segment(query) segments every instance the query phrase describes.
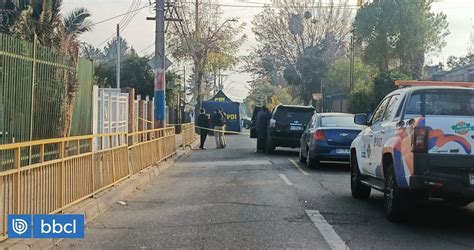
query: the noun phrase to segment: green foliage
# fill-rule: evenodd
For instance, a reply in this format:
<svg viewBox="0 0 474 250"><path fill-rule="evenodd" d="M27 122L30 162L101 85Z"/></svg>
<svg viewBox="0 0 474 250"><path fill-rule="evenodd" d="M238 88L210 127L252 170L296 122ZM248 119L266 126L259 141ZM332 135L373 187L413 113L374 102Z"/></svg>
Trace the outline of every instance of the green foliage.
<svg viewBox="0 0 474 250"><path fill-rule="evenodd" d="M255 106L260 106L272 104L272 103L277 104L279 103L284 104L300 104L299 100L294 98L291 91L288 87L284 87L272 85L270 81L263 79L258 79L253 82L251 86L251 90L248 96L244 101L244 103L247 109L247 114L251 114Z"/></svg>
<svg viewBox="0 0 474 250"><path fill-rule="evenodd" d="M77 8L66 14L61 14L61 9L63 4L62 0L46 0L44 1L10 1L4 6L9 9L9 14L0 16L2 26L1 31L20 39L29 41L33 41L35 33L40 44L49 47L53 47L77 60L77 53L79 46L78 36L84 33L92 30L91 14L86 8Z"/></svg>
<svg viewBox="0 0 474 250"><path fill-rule="evenodd" d="M370 112L374 105L372 100L373 96L373 83L368 83L370 84L357 84L354 88L350 94L349 99L349 112L354 113L366 113Z"/></svg>
<svg viewBox="0 0 474 250"><path fill-rule="evenodd" d="M447 65L449 69L452 69L464 66L469 65L474 63L474 54L469 54L463 57L458 57L452 56L448 57L447 61Z"/></svg>
<svg viewBox="0 0 474 250"><path fill-rule="evenodd" d="M123 60L130 54L132 54L131 49L127 42L123 37L119 37L119 42L118 42L116 37L114 37L111 41L107 42L107 43L103 50L103 56L104 54L106 60L109 61L116 61L117 59L117 49L118 43L121 43L120 44L120 52L121 60Z"/></svg>
<svg viewBox="0 0 474 250"><path fill-rule="evenodd" d="M125 88L129 87L134 88L137 95L154 97L154 71L148 63L150 58L146 56L140 56L130 47L125 39L120 38L121 46L121 87ZM117 39L114 39L105 46L103 51L88 44L82 44L81 49L81 55L92 60L95 65L95 76L97 84L101 87L116 87L116 54ZM181 75L173 71L166 71L166 96L168 105L173 106L177 104L178 91L180 90Z"/></svg>
<svg viewBox="0 0 474 250"><path fill-rule="evenodd" d="M374 78L372 82L360 83L356 84L353 90L350 95L349 106L350 112L356 113L367 112L371 112L382 99L388 94L393 91L397 89L395 82L397 80L405 80L410 78L406 75L397 71L393 71L388 73L381 73Z"/></svg>
<svg viewBox="0 0 474 250"><path fill-rule="evenodd" d="M238 56L239 50L243 43L248 39L244 33L245 23L241 23L236 18L223 20L223 14L219 6L212 0L198 0L199 19L197 25L195 20L196 10L194 5L183 5L179 10L186 21L178 25L170 25L167 35L167 50L175 60L177 62L185 63L192 62L194 67L193 78L189 88L193 97L192 102L198 103L197 110L206 92L210 93L213 85L210 81L204 81L210 75L216 76L216 72L230 69L234 67L239 58Z"/></svg>
<svg viewBox="0 0 474 250"><path fill-rule="evenodd" d="M393 69L397 69L415 79L419 79L422 74L422 70L425 60L424 56L428 52L442 49L445 45L445 37L449 34L447 18L445 14L439 13L436 14L431 11L432 0L389 0L387 1L375 1L369 4L364 5L358 12L355 20L354 27L355 34L358 41L365 45L364 52L364 61L367 63L379 68L381 72L387 73Z"/></svg>
<svg viewBox="0 0 474 250"><path fill-rule="evenodd" d="M325 92L329 94L333 94L350 93L350 58L341 58L335 62L333 66L330 68L324 81ZM369 65L364 64L360 58L356 58L354 62L354 86L361 85L371 82L376 75L377 74L377 70Z"/></svg>
<svg viewBox="0 0 474 250"><path fill-rule="evenodd" d="M337 58L341 57L345 54L348 37L351 26L351 15L348 8L340 8L336 5L345 5L348 1L305 0L299 1L282 1L278 9L267 7L262 12L255 16L252 22L254 34L259 45L250 55L247 60L246 70L261 78L270 79L272 83L281 85L282 76L290 86L296 95L303 100L306 105L312 101L312 94L320 92L322 79L327 75L328 70ZM319 8L324 4L326 8Z"/></svg>
<svg viewBox="0 0 474 250"><path fill-rule="evenodd" d="M301 98L302 98L305 104L309 104L312 98L312 93L317 93L321 92L321 81L327 72L329 65L325 60L324 55L327 51L325 47L321 46L314 46L306 49L301 57L297 59L296 65L288 65L284 73L284 77L290 85L295 85L299 89Z"/></svg>

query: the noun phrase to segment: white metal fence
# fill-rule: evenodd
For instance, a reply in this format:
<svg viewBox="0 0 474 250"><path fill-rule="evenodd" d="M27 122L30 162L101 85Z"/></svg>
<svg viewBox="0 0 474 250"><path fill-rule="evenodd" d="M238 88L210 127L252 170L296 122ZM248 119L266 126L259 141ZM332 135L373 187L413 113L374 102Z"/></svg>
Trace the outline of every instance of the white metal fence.
<svg viewBox="0 0 474 250"><path fill-rule="evenodd" d="M129 95L126 93L121 93L120 89L100 88L94 86L93 97L93 116L95 120L94 123L93 134L105 134L121 132L128 133L128 105L128 101ZM108 148L119 142L112 141L113 145L109 145L111 141L95 142L94 148L98 148L100 143L100 148Z"/></svg>

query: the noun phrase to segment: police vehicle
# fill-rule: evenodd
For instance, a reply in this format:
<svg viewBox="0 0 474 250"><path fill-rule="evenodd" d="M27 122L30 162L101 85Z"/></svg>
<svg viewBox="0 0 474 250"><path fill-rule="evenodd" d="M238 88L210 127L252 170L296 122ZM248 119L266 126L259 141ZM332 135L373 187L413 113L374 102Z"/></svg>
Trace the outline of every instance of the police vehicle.
<svg viewBox="0 0 474 250"><path fill-rule="evenodd" d="M402 88L391 93L384 98L375 110L370 118L365 114L357 114L354 118L354 122L365 127L351 145L351 186L352 196L357 199L367 199L372 189L383 192L386 217L391 221L399 221L406 219L418 200L434 198L440 198L456 205L465 206L474 200L474 155L473 151L474 141L474 83L454 82L399 81L395 83Z"/></svg>

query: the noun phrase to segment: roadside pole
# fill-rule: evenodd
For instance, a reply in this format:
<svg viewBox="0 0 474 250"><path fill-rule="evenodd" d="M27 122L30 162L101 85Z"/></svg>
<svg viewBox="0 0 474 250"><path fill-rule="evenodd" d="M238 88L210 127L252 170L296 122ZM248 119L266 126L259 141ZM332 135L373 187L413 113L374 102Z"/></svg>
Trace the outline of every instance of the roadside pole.
<svg viewBox="0 0 474 250"><path fill-rule="evenodd" d="M166 88L165 75L165 37L165 32L164 28L165 24L165 14L164 9L165 7L164 0L157 0L155 8L156 8L155 27L156 25L155 38L155 57L156 63L155 76L154 93L155 107L154 122L155 128L164 128L166 119L166 107L165 92Z"/></svg>
<svg viewBox="0 0 474 250"><path fill-rule="evenodd" d="M117 24L117 42L116 47L117 51L117 55L116 74L116 88L119 89L120 89L120 85L121 69L121 47L120 30L120 26L121 25Z"/></svg>

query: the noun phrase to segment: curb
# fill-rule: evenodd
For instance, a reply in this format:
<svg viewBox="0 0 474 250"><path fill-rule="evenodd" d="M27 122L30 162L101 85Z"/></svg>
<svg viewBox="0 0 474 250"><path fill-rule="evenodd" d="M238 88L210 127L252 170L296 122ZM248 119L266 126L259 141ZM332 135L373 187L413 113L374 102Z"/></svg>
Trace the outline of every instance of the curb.
<svg viewBox="0 0 474 250"><path fill-rule="evenodd" d="M139 191L162 173L172 166L178 161L188 156L198 144L197 140L184 150L179 146L175 155L157 164L155 164L141 171L127 179L101 192L90 198L64 210L62 214L84 214L85 218L85 230L87 230L87 224L96 218L108 211L119 201L131 196L134 192ZM40 249L48 249L54 247L64 239L10 239L0 243L0 249L11 250Z"/></svg>

